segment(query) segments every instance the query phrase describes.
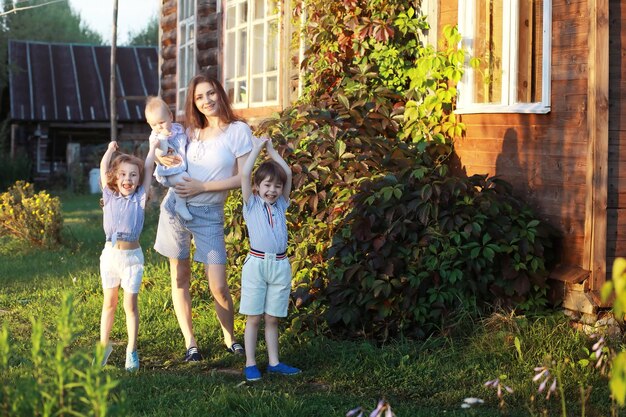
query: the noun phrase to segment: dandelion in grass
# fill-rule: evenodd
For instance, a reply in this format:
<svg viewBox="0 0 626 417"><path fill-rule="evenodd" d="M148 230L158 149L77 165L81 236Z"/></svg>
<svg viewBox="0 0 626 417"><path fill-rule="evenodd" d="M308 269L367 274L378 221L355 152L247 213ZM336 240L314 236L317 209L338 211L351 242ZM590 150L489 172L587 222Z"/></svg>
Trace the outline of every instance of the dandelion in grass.
<svg viewBox="0 0 626 417"><path fill-rule="evenodd" d="M535 367L534 370L536 374L533 378L533 382L537 382L540 380L542 380L538 388L538 393L543 393L547 385L551 381L550 385L547 391L546 399L549 399L552 394L556 392L557 384L557 378L552 376L549 369L543 365L539 367Z"/></svg>

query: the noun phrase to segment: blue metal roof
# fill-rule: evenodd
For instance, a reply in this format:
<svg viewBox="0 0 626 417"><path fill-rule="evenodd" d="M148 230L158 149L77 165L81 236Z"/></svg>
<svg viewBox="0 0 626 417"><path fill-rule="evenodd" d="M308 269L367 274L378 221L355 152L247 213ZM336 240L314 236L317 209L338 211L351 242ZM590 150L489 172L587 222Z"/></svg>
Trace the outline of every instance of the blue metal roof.
<svg viewBox="0 0 626 417"><path fill-rule="evenodd" d="M9 41L9 70L11 119L26 121L75 122L98 122L109 121L110 65L110 47L79 44L67 44L24 41ZM127 97L131 99L118 99L117 107L118 121L144 121L145 96L158 94L158 53L155 47L118 47L116 72L117 92L118 97Z"/></svg>

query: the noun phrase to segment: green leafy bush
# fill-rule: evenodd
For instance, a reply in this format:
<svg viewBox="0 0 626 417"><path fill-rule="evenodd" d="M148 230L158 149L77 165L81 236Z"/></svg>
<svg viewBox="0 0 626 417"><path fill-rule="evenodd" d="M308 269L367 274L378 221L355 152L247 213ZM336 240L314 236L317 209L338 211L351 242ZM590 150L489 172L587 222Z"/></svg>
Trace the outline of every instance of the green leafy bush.
<svg viewBox="0 0 626 417"><path fill-rule="evenodd" d="M420 3L403 0L351 0L336 2L321 0L309 0L306 4L307 24L301 28L302 34L310 43L302 66L305 70L305 87L302 101L314 104L321 108L332 107L346 121L361 123L367 114L369 121L377 119L381 128L373 130L386 137L399 135L405 140L426 144L430 142L451 143L452 139L461 135L465 126L456 119L453 110L457 94L456 85L462 76L465 53L457 47L461 39L456 27L448 26L442 30L443 39L437 50L423 42L425 33L429 28L424 15L420 13Z"/></svg>
<svg viewBox="0 0 626 417"><path fill-rule="evenodd" d="M11 235L35 245L52 247L61 242L61 231L63 223L60 202L57 197L52 197L44 191L36 193L32 184L22 181L18 181L5 192L0 195L0 235Z"/></svg>
<svg viewBox="0 0 626 417"><path fill-rule="evenodd" d="M551 258L551 228L537 219L529 208L512 196L509 186L502 181L484 176L465 178L451 175L447 165L437 162L442 156L441 147L431 146L424 152L415 154L415 166L408 170L373 177L361 183L350 204L352 208L334 239L330 252L329 284L325 294L328 300L327 316L330 324L354 335L359 333L379 339L400 335L422 337L448 321L449 315L461 309L472 312L481 310L489 303L526 310L541 308L545 303L547 271L543 260Z"/></svg>
<svg viewBox="0 0 626 417"><path fill-rule="evenodd" d="M449 172L454 138L462 134L464 127L453 114L456 96L455 85L462 75L464 52L457 50L459 35L454 27L443 30L444 41L438 50L423 44L419 36L428 27L413 2L348 0L340 2L313 0L303 3L308 21L301 31L310 42L303 68L306 74L304 94L299 102L263 123L256 134L268 134L293 171L292 203L288 216L294 286L291 328L296 332L333 330L340 333L382 339L400 334L422 336L445 324L450 315L459 307L478 309L485 302L515 304L522 308L540 306L544 303L545 279L544 251L550 244L545 225L538 223L531 212L508 191L505 184L494 179L453 177ZM229 227L229 249L239 255L234 264L240 265L242 245L240 219L235 219Z"/></svg>

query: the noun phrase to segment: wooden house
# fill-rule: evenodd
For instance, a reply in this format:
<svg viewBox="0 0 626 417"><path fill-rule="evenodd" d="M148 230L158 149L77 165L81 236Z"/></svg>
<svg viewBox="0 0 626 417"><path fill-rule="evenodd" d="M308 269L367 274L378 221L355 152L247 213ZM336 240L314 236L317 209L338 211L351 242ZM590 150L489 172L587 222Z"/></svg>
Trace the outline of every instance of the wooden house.
<svg viewBox="0 0 626 417"><path fill-rule="evenodd" d="M297 97L297 75L290 51L291 33L291 2L282 3L274 0L163 0L161 7L161 55L160 78L162 95L179 117L183 114L187 82L202 69L221 79L235 109L248 120L266 116L285 107Z"/></svg>
<svg viewBox="0 0 626 417"><path fill-rule="evenodd" d="M560 265L551 274L566 308L593 314L601 303L598 294L610 271L613 260L626 252L626 234L620 234L626 224L626 187L621 188L621 178L626 178L626 169L622 168L621 142L626 140L626 122L621 122L621 89L626 87L622 76L626 71L622 58L626 31L621 30L621 23L626 20L626 7L616 0L423 0L418 3L431 24L430 37L435 40L445 25L457 25L463 37L463 46L471 56L481 59L477 68L467 64L463 80L459 86L458 113L467 128L465 136L457 141L456 148L462 165L467 174L497 175L513 184L517 194L534 207L542 218L562 232ZM298 75L290 46L292 1L286 0L163 0L161 12L162 48L160 81L163 96L181 116L186 83L199 69L207 69L222 80L235 108L248 119L266 115L289 104L298 93Z"/></svg>
<svg viewBox="0 0 626 417"><path fill-rule="evenodd" d="M26 41L9 41L9 81L11 140L10 155L26 154L33 163L33 178L45 180L56 173L67 172L73 162L80 164L85 171L98 166L103 149L110 139L110 47L80 44L49 43ZM151 131L144 118L144 104L146 96L158 94L158 58L157 49L153 47L119 47L117 51L117 100L118 140L139 143L146 142Z"/></svg>
<svg viewBox="0 0 626 417"><path fill-rule="evenodd" d="M453 2L440 1L437 25L457 24L464 38L463 45L471 54L482 58L481 65L475 69L468 66L459 89L458 111L467 127L466 136L457 142L457 151L467 174L486 173L500 176L513 184L517 194L536 208L542 218L563 233L560 264L551 274L566 308L592 314L601 303L598 290L610 275L613 259L625 253L626 234L620 234L626 220L626 188L620 189L621 178L626 174L619 164L626 156L621 154L621 141L626 139L624 124L620 122L622 77L626 67L622 63L622 22L626 17L626 11L619 0L508 0L500 1L461 0Z"/></svg>

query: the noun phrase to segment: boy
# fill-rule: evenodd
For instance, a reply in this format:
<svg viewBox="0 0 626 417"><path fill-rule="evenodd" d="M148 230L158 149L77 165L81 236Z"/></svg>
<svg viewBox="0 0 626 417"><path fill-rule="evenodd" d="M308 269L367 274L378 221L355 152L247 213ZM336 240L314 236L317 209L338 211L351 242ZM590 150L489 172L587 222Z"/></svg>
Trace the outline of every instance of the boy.
<svg viewBox="0 0 626 417"><path fill-rule="evenodd" d="M269 362L266 372L284 375L294 375L300 373L300 369L281 363L278 356L278 318L287 316L288 305L291 288L291 269L289 261L286 256L287 240L286 210L289 204L292 177L290 168L273 147L271 141L266 138L254 138L253 148L245 163L241 174L243 203L243 213L250 239L250 252L245 261L242 271L242 280L240 313L247 315L244 337L245 342L246 364L244 372L247 381L255 381L261 379L261 373L256 364L255 356L258 330L262 316L265 322L265 337ZM251 185L251 176L255 161L261 150L265 145L271 160L262 163L255 172L253 180L254 189Z"/></svg>
<svg viewBox="0 0 626 417"><path fill-rule="evenodd" d="M155 177L160 184L171 188L180 182L184 182L183 178L189 177L186 168L185 152L187 143L187 137L182 126L177 123L172 123L173 116L167 104L161 98L150 96L146 102L145 113L146 121L152 127L151 141L154 137L159 141L159 145L156 151L156 156L160 157L167 154L171 149L181 160L181 164L171 167L158 164L155 171ZM183 219L188 221L192 220L192 216L188 210L186 198L180 196L174 192L175 200L175 211Z"/></svg>

